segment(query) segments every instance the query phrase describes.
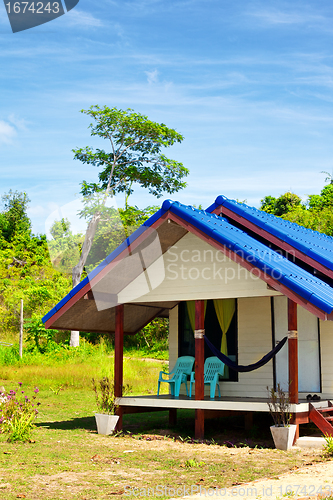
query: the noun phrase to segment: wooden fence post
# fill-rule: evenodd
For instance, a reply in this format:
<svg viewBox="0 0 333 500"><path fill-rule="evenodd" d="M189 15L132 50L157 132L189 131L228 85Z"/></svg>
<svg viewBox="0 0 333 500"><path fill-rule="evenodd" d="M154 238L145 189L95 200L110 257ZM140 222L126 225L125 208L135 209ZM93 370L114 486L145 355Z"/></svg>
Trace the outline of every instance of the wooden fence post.
<svg viewBox="0 0 333 500"><path fill-rule="evenodd" d="M20 308L20 325L19 344L19 354L20 358L22 358L23 352L23 299L21 299Z"/></svg>

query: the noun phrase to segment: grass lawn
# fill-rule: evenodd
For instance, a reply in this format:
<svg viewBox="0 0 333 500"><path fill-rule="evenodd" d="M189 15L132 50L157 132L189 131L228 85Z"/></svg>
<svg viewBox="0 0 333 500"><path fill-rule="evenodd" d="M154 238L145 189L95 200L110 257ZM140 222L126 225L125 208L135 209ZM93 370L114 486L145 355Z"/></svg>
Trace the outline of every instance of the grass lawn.
<svg viewBox="0 0 333 500"><path fill-rule="evenodd" d="M194 435L194 414L187 411L179 411L178 424L173 428L168 428L168 413L160 412L124 416L125 434L118 436L102 436L97 434L93 415L96 410L93 391L75 387L67 387L59 391L42 384L38 398L41 404L33 443L7 443L4 435L0 436L0 498L10 500L18 498L54 500L69 499L91 500L117 498L169 498L177 496L171 488L198 487L224 488L264 477L274 477L282 472L322 459L318 453L295 450L284 452L275 450L269 435L270 420L264 415L258 415L250 432L245 433L242 418L226 418L206 421L206 437L215 440L210 443L191 443L190 437ZM17 386L7 380L0 380L7 390Z"/></svg>

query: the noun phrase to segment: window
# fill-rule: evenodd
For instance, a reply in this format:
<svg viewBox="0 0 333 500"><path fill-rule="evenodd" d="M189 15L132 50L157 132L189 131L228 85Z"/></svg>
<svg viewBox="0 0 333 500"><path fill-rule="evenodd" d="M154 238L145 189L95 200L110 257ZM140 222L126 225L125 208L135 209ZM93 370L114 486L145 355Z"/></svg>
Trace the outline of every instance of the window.
<svg viewBox="0 0 333 500"><path fill-rule="evenodd" d="M179 346L178 350L179 356L183 356L188 355L195 356L195 343L193 330L190 323L186 302L181 302L179 305L179 334L178 338L179 342ZM222 332L216 313L213 300L208 300L207 302L205 318L205 333L209 339L219 351L221 348ZM228 357L233 361L237 363L237 300L236 302L236 310L233 316L231 323L227 332L227 345ZM223 379L231 381L238 381L238 373L227 367L225 367L225 373ZM205 343L205 359L213 355L213 354Z"/></svg>

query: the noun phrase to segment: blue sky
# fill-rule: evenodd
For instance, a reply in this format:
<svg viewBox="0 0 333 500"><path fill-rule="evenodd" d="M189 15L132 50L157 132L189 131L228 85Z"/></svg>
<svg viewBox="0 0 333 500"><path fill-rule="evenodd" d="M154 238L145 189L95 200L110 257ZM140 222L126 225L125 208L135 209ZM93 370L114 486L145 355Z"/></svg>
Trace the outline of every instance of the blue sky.
<svg viewBox="0 0 333 500"><path fill-rule="evenodd" d="M168 156L183 162L190 170L187 188L172 197L184 203L208 206L219 193L258 206L262 197L269 194L277 196L290 189L302 196L320 192L326 178L320 171L333 169L333 48L333 16L330 2L304 0L289 2L202 0L98 0L80 0L79 4L67 14L47 24L15 34L11 32L4 5L0 4L0 138L1 172L0 195L12 189L27 192L31 200L29 212L35 232L44 232L47 216L57 207L73 201L79 194L81 180L96 181L98 170L73 160L72 148L97 145L97 140L90 137L88 116L78 112L95 104L131 108L173 128L185 136L183 143L168 149ZM141 207L163 202L138 189L129 200ZM124 204L120 196L118 205Z"/></svg>

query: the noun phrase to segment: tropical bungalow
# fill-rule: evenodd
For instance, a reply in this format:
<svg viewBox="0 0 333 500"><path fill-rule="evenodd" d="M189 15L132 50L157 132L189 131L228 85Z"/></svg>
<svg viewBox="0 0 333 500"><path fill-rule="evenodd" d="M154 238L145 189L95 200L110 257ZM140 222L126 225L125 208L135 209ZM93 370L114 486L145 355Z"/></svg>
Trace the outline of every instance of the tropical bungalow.
<svg viewBox="0 0 333 500"><path fill-rule="evenodd" d="M119 406L118 428L122 428L122 414L143 411L169 410L170 421L175 421L177 409L190 408L195 410L195 436L203 439L205 417L240 412L244 413L246 425L250 425L253 412L268 411L267 388L280 386L289 393L293 422L298 425L312 420L324 433L333 435L330 415L333 397L333 366L331 360L333 349L333 238L302 227L219 195L209 208L202 210L173 201L165 201L160 209L110 255L43 318L46 328L110 333L115 335L115 392ZM180 356L194 356L194 394L187 396L183 384L180 396L123 396L123 336L134 334L156 317L169 317L169 360L171 369ZM221 396L210 397L209 388L204 385L204 359L220 353L227 362L219 384Z"/></svg>

